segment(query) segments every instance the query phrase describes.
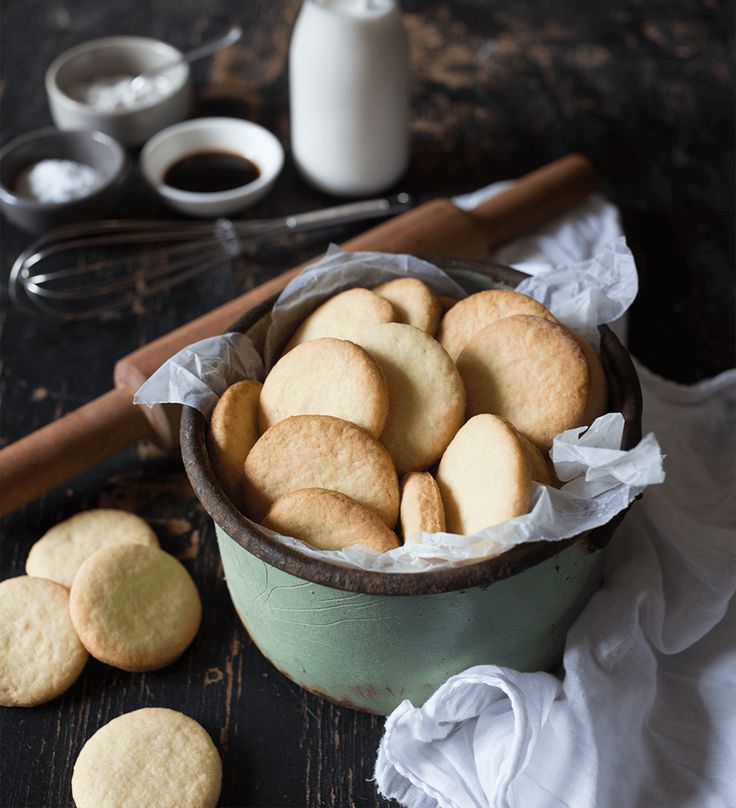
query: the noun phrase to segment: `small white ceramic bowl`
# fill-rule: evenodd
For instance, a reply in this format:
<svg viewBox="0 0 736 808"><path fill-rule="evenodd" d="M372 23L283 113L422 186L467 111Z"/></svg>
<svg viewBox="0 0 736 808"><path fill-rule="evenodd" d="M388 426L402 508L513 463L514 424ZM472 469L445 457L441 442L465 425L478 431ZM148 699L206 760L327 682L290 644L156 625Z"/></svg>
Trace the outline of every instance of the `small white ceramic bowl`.
<svg viewBox="0 0 736 808"><path fill-rule="evenodd" d="M202 118L183 122L170 127L154 136L144 147L140 156L140 166L144 177L156 192L172 207L181 212L192 216L207 217L227 216L255 204L270 190L282 169L284 158L283 148L277 139L269 130L249 121L232 118ZM243 156L259 167L259 177L246 185L226 191L205 193L184 191L165 185L164 178L167 170L180 159L203 151L223 151Z"/></svg>
<svg viewBox="0 0 736 808"><path fill-rule="evenodd" d="M136 75L181 57L181 52L167 43L147 37L115 36L88 41L63 53L52 62L46 73L45 85L52 118L59 129L95 129L110 135L128 147L140 145L163 128L186 118L191 112L193 97L190 69L187 64L179 64L169 72L171 86L169 92L149 105L131 110L108 112L97 111L74 96L74 87L97 78L115 75Z"/></svg>

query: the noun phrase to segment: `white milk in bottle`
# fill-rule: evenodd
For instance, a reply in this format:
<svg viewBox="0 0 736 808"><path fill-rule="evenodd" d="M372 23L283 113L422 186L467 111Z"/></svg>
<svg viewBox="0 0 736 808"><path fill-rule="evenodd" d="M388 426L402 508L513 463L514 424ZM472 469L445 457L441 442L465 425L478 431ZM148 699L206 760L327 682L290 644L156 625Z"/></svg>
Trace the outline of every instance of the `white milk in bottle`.
<svg viewBox="0 0 736 808"><path fill-rule="evenodd" d="M395 183L406 169L409 150L408 49L397 3L392 0L304 0L291 40L289 63L292 152L298 168L308 181L321 190L337 195L350 196L376 193Z"/></svg>

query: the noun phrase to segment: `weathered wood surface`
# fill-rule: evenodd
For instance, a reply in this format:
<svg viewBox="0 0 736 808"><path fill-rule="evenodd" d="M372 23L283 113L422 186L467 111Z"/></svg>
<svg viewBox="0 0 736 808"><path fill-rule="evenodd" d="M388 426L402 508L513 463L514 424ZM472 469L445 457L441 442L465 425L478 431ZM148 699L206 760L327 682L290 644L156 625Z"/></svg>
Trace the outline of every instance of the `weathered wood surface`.
<svg viewBox="0 0 736 808"><path fill-rule="evenodd" d="M404 2L414 68L413 160L401 187L423 198L468 190L494 180L517 175L569 151L583 151L594 160L606 192L619 204L641 274L641 294L631 314L631 343L636 355L657 373L688 383L734 365L732 3L713 0L653 4L628 0L607 6L572 0L489 5L481 0L440 3ZM204 724L222 751L224 766L223 806L384 806L369 782L383 721L324 703L288 682L259 655L238 625L224 585L211 525L194 498L177 460L140 445L2 522L1 578L22 573L28 546L55 522L79 510L102 505L133 509L152 521L164 547L182 559L197 581L205 606L204 624L192 648L172 667L149 674L126 674L93 662L66 696L38 709L0 711L0 803L5 806L68 806L72 764L85 739L112 716L143 706L163 705L183 710ZM288 143L286 53L298 2L179 1L175 4L80 0L73 3L8 0L2 10L2 141L49 123L42 76L51 58L72 45L104 34L137 33L165 38L182 47L193 46L237 19L246 29L239 49L195 70L201 92L200 113L228 111L263 123ZM4 445L110 388L112 362L142 344L306 258L321 245L314 241L281 248L191 283L167 297L139 305L132 316L65 327L32 321L12 310L3 296L0 439ZM273 194L249 215L266 215L315 207L333 201L307 188L289 163ZM134 172L120 213L156 216L164 212ZM28 237L2 223L2 281Z"/></svg>

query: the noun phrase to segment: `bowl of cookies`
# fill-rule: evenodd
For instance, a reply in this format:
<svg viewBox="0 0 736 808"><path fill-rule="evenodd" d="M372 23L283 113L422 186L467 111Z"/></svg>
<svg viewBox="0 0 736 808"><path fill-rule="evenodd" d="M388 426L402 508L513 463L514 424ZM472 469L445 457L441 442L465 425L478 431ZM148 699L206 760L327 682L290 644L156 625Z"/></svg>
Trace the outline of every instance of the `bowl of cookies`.
<svg viewBox="0 0 736 808"><path fill-rule="evenodd" d="M319 300L293 307L274 336L274 298L247 313L231 330L247 335L267 368L263 381L242 378L220 394L210 419L193 407L184 407L181 429L182 456L196 494L214 521L227 584L238 615L257 647L282 673L305 688L340 704L385 716L406 698L420 705L451 676L476 664L497 664L528 671L549 669L560 660L567 630L599 584L605 549L626 508L605 523L556 542L544 534L496 551L461 555L490 526L513 525L537 508L539 499L564 487L548 454L557 435L587 426L605 413L621 413L620 450L629 450L641 440L641 396L637 376L627 351L608 327L599 327L599 349L556 319L545 305L515 289L526 275L496 264L442 259L433 262L457 293L445 295L411 274L372 286L341 282ZM441 537L459 553L457 563L437 563Z"/></svg>

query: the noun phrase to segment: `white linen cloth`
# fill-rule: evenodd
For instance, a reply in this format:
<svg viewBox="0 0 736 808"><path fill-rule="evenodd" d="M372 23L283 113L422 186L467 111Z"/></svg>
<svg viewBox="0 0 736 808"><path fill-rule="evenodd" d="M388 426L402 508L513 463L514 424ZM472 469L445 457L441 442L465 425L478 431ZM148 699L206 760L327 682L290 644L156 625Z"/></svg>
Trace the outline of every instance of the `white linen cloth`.
<svg viewBox="0 0 736 808"><path fill-rule="evenodd" d="M638 366L644 395L644 432L655 431L666 455L666 483L647 490L642 501L633 505L609 548L604 584L569 631L564 656L564 681L549 673L523 673L495 666L477 666L451 678L419 709L404 701L387 719L374 774L379 792L412 808L675 808L733 808L736 804L736 612L733 595L736 588L736 369L689 388L662 380ZM503 249L495 258L533 272L548 262L583 260L621 232L615 209L597 195L590 202L537 233Z"/></svg>

